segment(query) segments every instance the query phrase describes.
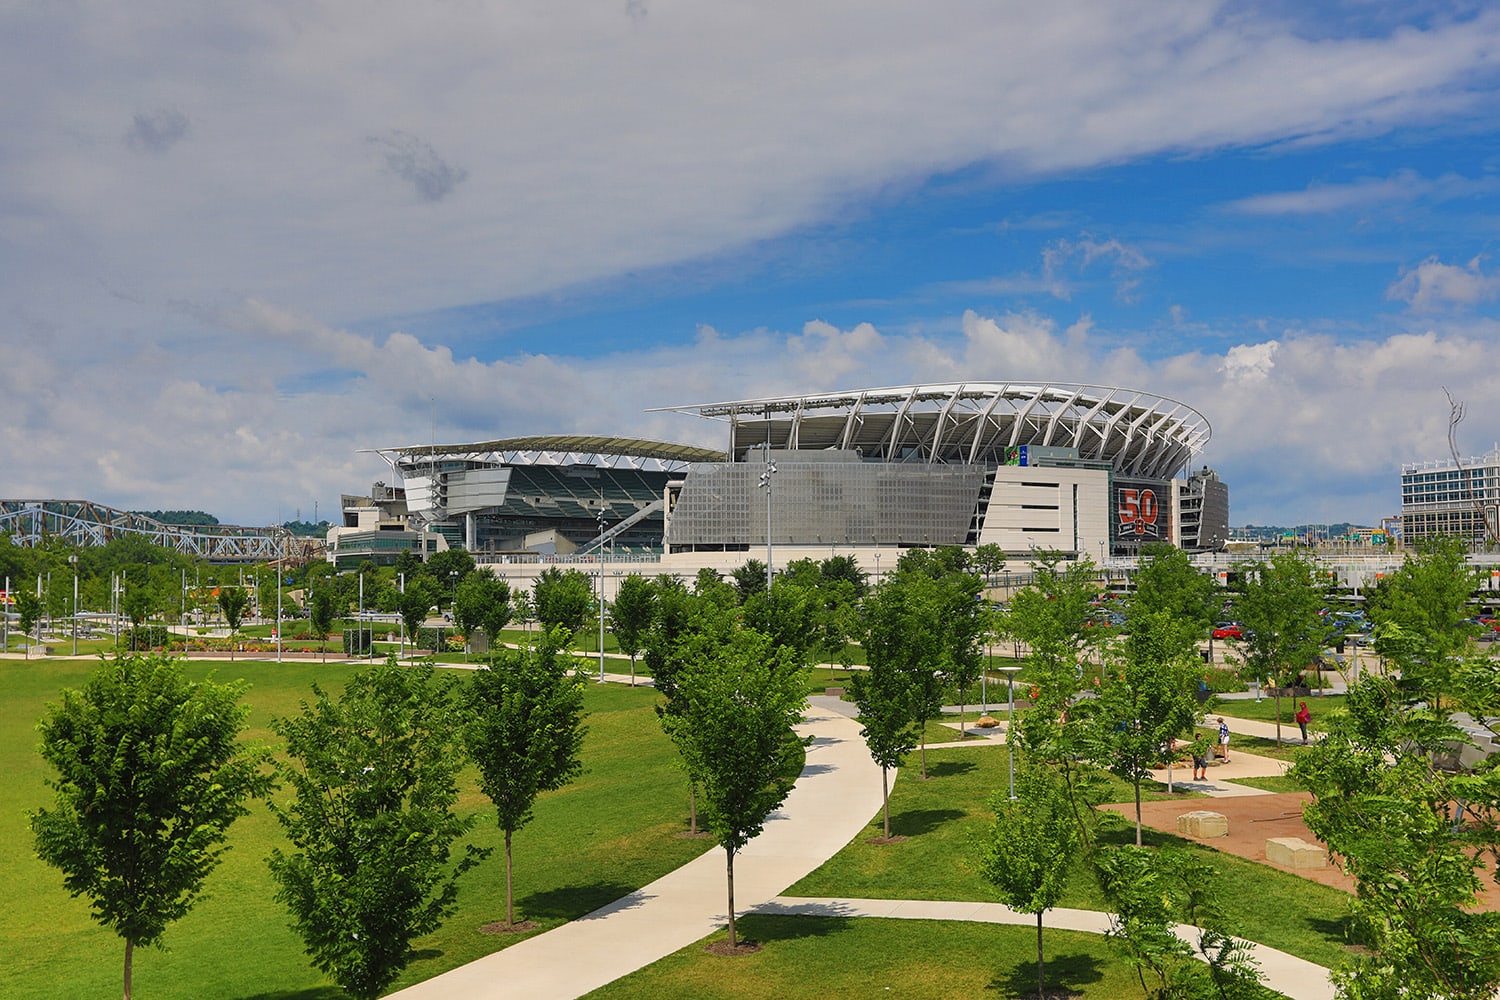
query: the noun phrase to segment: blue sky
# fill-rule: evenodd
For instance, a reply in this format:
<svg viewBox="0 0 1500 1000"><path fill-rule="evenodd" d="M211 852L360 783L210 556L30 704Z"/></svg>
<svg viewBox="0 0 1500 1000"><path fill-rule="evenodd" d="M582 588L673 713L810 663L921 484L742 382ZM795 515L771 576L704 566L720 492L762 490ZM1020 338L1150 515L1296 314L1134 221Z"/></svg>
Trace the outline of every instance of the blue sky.
<svg viewBox="0 0 1500 1000"><path fill-rule="evenodd" d="M1499 11L1472 4L1219 4L1118 0L1061 7L955 0L935 8L894 2L742 3L630 0L589 5L269 3L226 9L144 0L137 4L10 5L0 15L0 263L0 381L10 433L0 436L6 496L87 498L127 508L195 507L250 525L333 511L339 498L389 474L368 448L546 432L614 432L718 445L717 426L648 407L879 385L1030 378L1121 385L1182 399L1208 416L1215 433L1201 457L1230 482L1233 524L1378 519L1399 509L1399 465L1447 455L1447 389L1467 404L1459 450L1478 455L1500 439L1500 397L1492 357L1500 289Z"/></svg>

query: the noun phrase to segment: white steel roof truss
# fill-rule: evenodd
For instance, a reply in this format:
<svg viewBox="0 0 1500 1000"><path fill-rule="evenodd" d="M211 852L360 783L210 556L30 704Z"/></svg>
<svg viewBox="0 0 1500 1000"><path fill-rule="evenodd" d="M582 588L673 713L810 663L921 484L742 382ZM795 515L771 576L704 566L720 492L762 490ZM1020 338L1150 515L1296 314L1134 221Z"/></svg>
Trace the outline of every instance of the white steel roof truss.
<svg viewBox="0 0 1500 1000"><path fill-rule="evenodd" d="M941 453L945 424L950 418L951 412L961 399L964 387L961 383L952 391L944 402L938 413L933 427L929 449L929 461L933 463L937 462Z"/></svg>

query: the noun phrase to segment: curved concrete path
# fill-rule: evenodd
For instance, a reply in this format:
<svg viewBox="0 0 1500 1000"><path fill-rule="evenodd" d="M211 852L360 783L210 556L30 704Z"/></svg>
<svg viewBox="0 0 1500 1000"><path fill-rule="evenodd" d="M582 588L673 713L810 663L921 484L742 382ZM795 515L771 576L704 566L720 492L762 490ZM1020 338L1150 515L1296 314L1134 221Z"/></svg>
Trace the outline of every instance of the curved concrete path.
<svg viewBox="0 0 1500 1000"><path fill-rule="evenodd" d="M477 1000L524 997L530 1000L578 997L719 930L727 921L725 854L716 846L695 860L635 892L578 919L392 995L403 1000ZM855 721L820 706L817 698L797 732L815 739L808 748L806 767L782 808L769 818L762 833L737 855L735 866L736 913L743 913L765 903L843 848L881 808L880 772L870 759Z"/></svg>
<svg viewBox="0 0 1500 1000"><path fill-rule="evenodd" d="M1035 927L1036 919L1033 914L1021 913L996 903L864 899L779 897L756 909L758 913L791 915L968 921ZM1268 987L1294 1000L1332 1000L1335 994L1326 968L1266 946L1247 941ZM1043 918L1044 929L1104 934L1110 927L1109 914L1097 911L1059 908L1047 911ZM1195 947L1197 929L1188 925L1176 925L1174 931L1185 943Z"/></svg>

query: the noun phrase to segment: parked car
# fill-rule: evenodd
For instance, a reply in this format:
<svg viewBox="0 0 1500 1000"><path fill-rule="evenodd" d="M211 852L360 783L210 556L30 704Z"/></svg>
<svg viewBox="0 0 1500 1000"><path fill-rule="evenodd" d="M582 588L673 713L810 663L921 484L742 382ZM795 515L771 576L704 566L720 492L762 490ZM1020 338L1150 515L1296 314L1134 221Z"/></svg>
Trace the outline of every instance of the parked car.
<svg viewBox="0 0 1500 1000"><path fill-rule="evenodd" d="M1214 639L1233 639L1238 640L1244 638L1244 628L1241 623L1232 621L1218 622L1214 627L1211 634Z"/></svg>

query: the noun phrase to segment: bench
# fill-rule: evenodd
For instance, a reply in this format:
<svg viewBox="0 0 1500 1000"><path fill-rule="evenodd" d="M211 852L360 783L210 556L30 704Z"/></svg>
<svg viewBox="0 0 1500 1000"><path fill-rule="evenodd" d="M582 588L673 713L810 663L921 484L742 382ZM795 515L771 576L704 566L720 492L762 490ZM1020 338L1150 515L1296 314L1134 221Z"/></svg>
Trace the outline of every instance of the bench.
<svg viewBox="0 0 1500 1000"><path fill-rule="evenodd" d="M1320 869L1327 867L1327 849L1320 845L1309 843L1298 837L1269 838L1266 842L1266 859L1271 863L1293 869Z"/></svg>
<svg viewBox="0 0 1500 1000"><path fill-rule="evenodd" d="M1177 820L1177 828L1179 835L1202 839L1207 838L1224 837L1228 835L1228 824L1226 815L1206 810L1198 810L1178 815Z"/></svg>

